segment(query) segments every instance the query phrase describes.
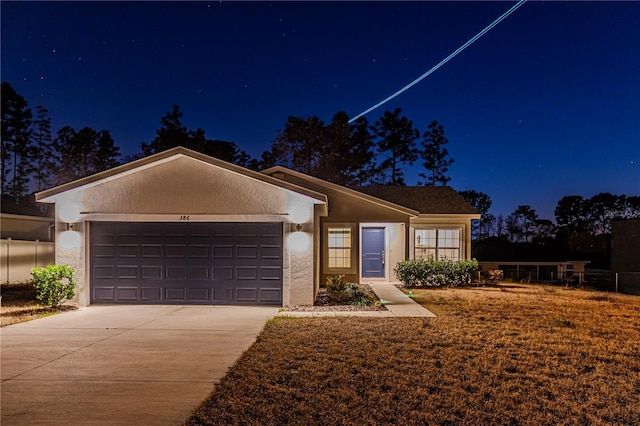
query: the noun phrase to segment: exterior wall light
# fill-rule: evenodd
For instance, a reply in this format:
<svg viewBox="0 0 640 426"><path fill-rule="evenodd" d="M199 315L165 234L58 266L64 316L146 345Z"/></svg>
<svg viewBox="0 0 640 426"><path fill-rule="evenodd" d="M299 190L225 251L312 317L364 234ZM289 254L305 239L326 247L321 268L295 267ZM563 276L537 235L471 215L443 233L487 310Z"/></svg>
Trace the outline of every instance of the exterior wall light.
<svg viewBox="0 0 640 426"><path fill-rule="evenodd" d="M297 224L295 227L295 228L297 232L301 232L303 228L302 224Z"/></svg>
<svg viewBox="0 0 640 426"><path fill-rule="evenodd" d="M79 247L81 242L81 235L79 232L72 230L68 230L63 232L60 236L59 243L62 248L67 249L75 249Z"/></svg>

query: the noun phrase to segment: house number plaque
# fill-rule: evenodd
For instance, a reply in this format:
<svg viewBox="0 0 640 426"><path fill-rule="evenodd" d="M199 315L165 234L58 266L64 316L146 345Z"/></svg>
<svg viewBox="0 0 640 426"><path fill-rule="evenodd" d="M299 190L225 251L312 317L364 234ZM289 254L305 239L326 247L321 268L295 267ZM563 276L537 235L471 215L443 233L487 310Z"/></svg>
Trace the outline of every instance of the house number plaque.
<svg viewBox="0 0 640 426"><path fill-rule="evenodd" d="M186 221L190 220L190 216L188 215L181 215L179 218L180 221Z"/></svg>

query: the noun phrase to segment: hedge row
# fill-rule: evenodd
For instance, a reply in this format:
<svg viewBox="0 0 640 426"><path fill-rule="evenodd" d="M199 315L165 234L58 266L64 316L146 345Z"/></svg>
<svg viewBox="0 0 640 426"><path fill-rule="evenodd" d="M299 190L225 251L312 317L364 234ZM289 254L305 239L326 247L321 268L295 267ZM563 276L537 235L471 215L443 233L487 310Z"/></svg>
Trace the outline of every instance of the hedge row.
<svg viewBox="0 0 640 426"><path fill-rule="evenodd" d="M474 273L478 268L478 264L477 260L454 261L445 259L438 260L430 258L431 259L409 259L398 263L394 268L394 272L398 280L408 287L439 286L452 286L467 285L471 283Z"/></svg>

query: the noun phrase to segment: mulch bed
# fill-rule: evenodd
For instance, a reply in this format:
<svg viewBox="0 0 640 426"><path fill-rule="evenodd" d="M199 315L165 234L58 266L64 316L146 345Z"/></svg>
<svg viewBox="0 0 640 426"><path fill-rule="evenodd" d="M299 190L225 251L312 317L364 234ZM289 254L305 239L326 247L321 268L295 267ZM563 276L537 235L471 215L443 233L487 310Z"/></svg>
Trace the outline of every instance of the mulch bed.
<svg viewBox="0 0 640 426"><path fill-rule="evenodd" d="M320 312L343 311L386 311L387 309L381 303L375 303L369 306L361 306L346 304L336 305L330 300L325 287L321 287L319 291L313 306L290 306L283 308L284 311L289 312ZM380 302L369 286L359 284L360 288L368 295L370 299Z"/></svg>

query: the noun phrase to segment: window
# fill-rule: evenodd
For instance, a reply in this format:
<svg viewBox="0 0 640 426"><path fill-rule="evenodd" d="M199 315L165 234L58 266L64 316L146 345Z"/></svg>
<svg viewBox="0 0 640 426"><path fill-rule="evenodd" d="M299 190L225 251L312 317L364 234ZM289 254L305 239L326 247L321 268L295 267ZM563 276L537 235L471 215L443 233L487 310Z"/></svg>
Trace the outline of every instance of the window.
<svg viewBox="0 0 640 426"><path fill-rule="evenodd" d="M460 234L461 230L459 228L453 229L415 229L415 247L414 258L430 258L441 259L443 258L457 261L461 259L460 254L461 254L460 245L461 247Z"/></svg>
<svg viewBox="0 0 640 426"><path fill-rule="evenodd" d="M352 235L352 231L351 227L328 227L328 267L346 269L351 268Z"/></svg>

